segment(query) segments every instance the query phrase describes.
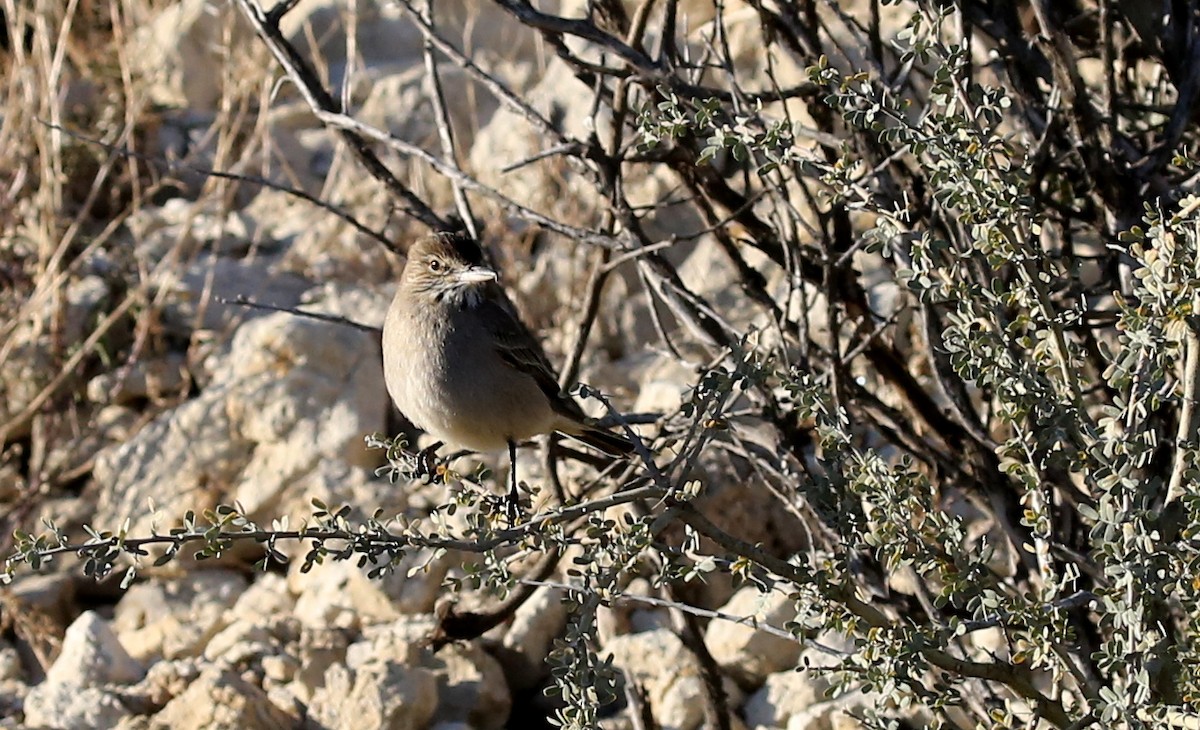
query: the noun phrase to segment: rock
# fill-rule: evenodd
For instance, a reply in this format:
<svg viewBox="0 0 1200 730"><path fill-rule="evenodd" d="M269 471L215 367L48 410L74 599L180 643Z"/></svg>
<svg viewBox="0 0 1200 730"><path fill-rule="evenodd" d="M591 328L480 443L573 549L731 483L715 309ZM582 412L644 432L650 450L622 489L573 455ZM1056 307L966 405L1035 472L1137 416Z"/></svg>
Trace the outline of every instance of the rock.
<svg viewBox="0 0 1200 730"><path fill-rule="evenodd" d="M265 656L260 660L265 677L276 683L287 683L293 679L299 666L298 660L286 655L279 655L275 656Z"/></svg>
<svg viewBox="0 0 1200 730"><path fill-rule="evenodd" d="M347 519L353 521L366 521L377 508L386 516L401 514L407 509L409 494L405 488L374 476L370 468L348 464L340 459L328 458L317 463L311 471L288 485L273 512L287 516L293 522L307 518L314 510L311 500L316 497L335 510L343 506L352 507ZM302 562L310 546L299 541L276 545L279 551L291 560ZM361 441L361 459L371 459L383 452L368 450ZM264 517L271 512L263 511Z"/></svg>
<svg viewBox="0 0 1200 730"><path fill-rule="evenodd" d="M743 715L750 728L766 729L786 726L790 718L826 700L826 692L830 686L829 681L813 672L784 671L769 675L761 688L749 698L743 707Z"/></svg>
<svg viewBox="0 0 1200 730"><path fill-rule="evenodd" d="M169 395L175 395L183 390L188 377L185 357L179 353L169 353L163 357L136 361L126 367L102 374L89 381L87 387L87 398L95 403L123 405L142 399L159 400Z"/></svg>
<svg viewBox="0 0 1200 730"><path fill-rule="evenodd" d="M123 644L134 657L141 659L156 657L171 659L200 655L211 638L225 626L225 614L246 588L246 581L240 574L223 570L195 571L177 579L155 579L132 586L115 608L114 627Z"/></svg>
<svg viewBox="0 0 1200 730"><path fill-rule="evenodd" d="M142 681L121 694L125 703L141 715L149 715L162 709L173 699L183 693L200 676L202 661L196 658L176 660L163 660L151 664Z"/></svg>
<svg viewBox="0 0 1200 730"><path fill-rule="evenodd" d="M628 356L618 364L625 365L639 375L629 375L638 385L638 395L632 409L635 413L648 413L671 414L678 410L687 394L688 384L698 379L695 370L668 353L643 352Z"/></svg>
<svg viewBox="0 0 1200 730"><path fill-rule="evenodd" d="M625 672L628 680L636 682L644 689L656 723L665 730L692 730L704 724L705 688L698 662L673 632L664 629L644 633L621 636L611 640L603 647L602 657L606 654L611 656L614 665Z"/></svg>
<svg viewBox="0 0 1200 730"><path fill-rule="evenodd" d="M270 205L282 212L273 217L308 223L290 235L288 247L281 260L281 269L317 282L343 282L360 286L383 284L394 280L398 269L395 255L376 240L340 219L292 200L277 200ZM381 211L388 207L386 190L364 185L359 178L344 173L342 183L333 195L365 224L375 228L382 228L386 225L383 214L365 215L359 211ZM312 145L315 151L308 153L318 158L323 147L318 146L318 141L332 146L328 133L321 132ZM394 235L389 227L384 234L402 239L409 235L405 228ZM306 108L301 111L303 123L311 123L311 113ZM386 311L386 304L380 314ZM358 315L355 320L362 321Z"/></svg>
<svg viewBox="0 0 1200 730"><path fill-rule="evenodd" d="M382 379L382 364L375 336L348 328L279 313L248 323L239 328L225 366L214 375L222 382L254 383L228 406L242 433L255 447L254 458L243 471L235 495L252 514L256 509L271 509L274 498L290 479L312 469L320 459L333 457L354 465L373 465L362 444L363 435L383 430L388 406Z"/></svg>
<svg viewBox="0 0 1200 730"><path fill-rule="evenodd" d="M81 687L55 682L46 682L31 689L24 701L25 727L60 730L110 730L132 713L114 693L94 687Z"/></svg>
<svg viewBox="0 0 1200 730"><path fill-rule="evenodd" d="M427 639L433 632L435 625L433 616L405 616L388 623L369 627L365 629L360 640L350 645L346 653L346 663L349 668L356 669L371 662L390 661L413 664L418 663L426 650Z"/></svg>
<svg viewBox="0 0 1200 730"><path fill-rule="evenodd" d="M240 49L240 54L252 49L252 29L231 6L211 3L206 0L184 0L165 7L133 35L125 52L141 76L148 81L148 99L157 105L179 108L206 115L215 113L221 97L225 74L217 71L231 61L223 58L224 49ZM265 57L265 49L255 49ZM226 37L227 28L233 35Z"/></svg>
<svg viewBox="0 0 1200 730"><path fill-rule="evenodd" d="M136 60L139 71L150 80L149 94L154 103L185 108L199 108L213 110L220 95L220 75L211 73L211 69L219 65L218 50L221 46L221 18L205 0L186 0L166 8L136 33L131 40L128 57Z"/></svg>
<svg viewBox="0 0 1200 730"><path fill-rule="evenodd" d="M691 476L700 481L703 493L693 502L697 509L720 530L752 544L756 544L769 554L782 557L791 556L808 548L808 531L795 511L784 507L777 496L767 489L747 489L745 485L752 483L758 478L752 468L742 460L724 458L719 448L706 448L700 456L699 463ZM680 587L679 597L694 605L716 608L730 600L738 588L727 571L717 570L705 575L705 581L693 581ZM666 539L683 539L682 531L676 523L664 530ZM708 553L721 548L705 539L702 543L702 551ZM789 667L769 668L759 676L758 682L768 673ZM741 431L745 444L753 440L746 429ZM759 455L767 459L783 446L777 446L774 450Z"/></svg>
<svg viewBox="0 0 1200 730"><path fill-rule="evenodd" d="M147 533L159 525L177 523L188 509L198 513L220 502L239 501L254 520L281 517L280 504L308 504L296 483L327 460L370 468L377 457L364 450L363 435L384 430L387 407L377 338L368 333L280 313L246 322L238 329L228 353L215 357L211 381L199 396L156 418L124 445L100 453L94 475L101 488L95 520L96 525L117 526L129 518L131 534ZM257 553L253 545L236 545L233 552ZM290 517L299 520L312 513L307 509ZM157 514L147 511L150 502L157 504Z"/></svg>
<svg viewBox="0 0 1200 730"><path fill-rule="evenodd" d="M132 713L109 686L137 682L145 674L142 666L127 653L105 621L93 611L85 611L67 628L59 655L46 673L46 681L31 689L24 699L25 724L34 728L92 729L107 730Z"/></svg>
<svg viewBox="0 0 1200 730"><path fill-rule="evenodd" d="M288 715L297 719L294 727L302 727L300 720L307 718L307 706L294 696L288 687L279 685L272 682L266 688L267 697L273 705L280 708Z"/></svg>
<svg viewBox="0 0 1200 730"><path fill-rule="evenodd" d="M566 220L585 227L597 224L606 205L577 164L557 154L505 171L508 166L528 160L558 143L530 125L520 112L502 106L479 132L470 151L468 166L481 181L523 205L555 219ZM532 311L524 313L535 325L547 322L547 315L574 301L586 280L587 262L592 252L585 246L553 236L539 238L541 250L525 258L533 264L518 277L509 266L505 271L523 292L544 292L550 296L527 296ZM588 140L598 127L600 139L608 141L610 118L603 106L597 118L592 117L594 90L579 80L565 62L552 57L524 99L545 118L552 120L568 139ZM648 302L633 264L624 264L606 290L599 330L612 329L608 314L636 310L638 315L631 321L622 315L621 329L637 335L626 351L633 350L643 342L657 337L649 319ZM625 169L621 188L632 206L647 206L677 193L681 183L675 174L661 165L648 169ZM660 242L678 234L691 234L706 227L690 206L667 206L640 214L639 223L651 242ZM693 245L686 240L665 254L674 260L686 255ZM498 211L506 232L525 230L524 222L507 219Z"/></svg>
<svg viewBox="0 0 1200 730"><path fill-rule="evenodd" d="M0 680L0 727L6 730L26 727L17 722L22 714L25 701L30 688L22 682L14 680Z"/></svg>
<svg viewBox="0 0 1200 730"><path fill-rule="evenodd" d="M288 585L297 596L296 614L306 625L347 627L391 621L403 614L430 613L440 593L442 581L451 568L461 561L458 555L449 552L433 558L431 550L418 550L404 557L390 572L378 577L367 577L372 563L359 567L357 560L338 561L329 559L302 573L303 555L295 555L289 570Z"/></svg>
<svg viewBox="0 0 1200 730"><path fill-rule="evenodd" d="M397 618L400 613L377 583L367 578L363 570L352 560L327 560L322 564L316 565L307 573L301 573L302 560L293 560L289 574L289 582L298 595L295 614L303 624L313 627L325 626L346 629L357 629L364 623L381 623Z"/></svg>
<svg viewBox="0 0 1200 730"><path fill-rule="evenodd" d="M477 730L499 730L506 726L513 705L501 665L477 644L453 644L432 655L427 653L421 664L433 672L438 684L438 707L434 717L434 722L447 723L461 722Z"/></svg>
<svg viewBox="0 0 1200 730"><path fill-rule="evenodd" d="M302 628L297 643L297 652L300 666L288 688L295 697L305 702L310 702L325 685L327 668L345 663L347 659L348 648L350 641L347 631L322 627L312 628Z"/></svg>
<svg viewBox="0 0 1200 730"><path fill-rule="evenodd" d="M19 326L10 338L11 345L8 349L7 356L0 361L0 423L9 424L9 431L3 434L7 441L14 442L29 436L31 419L26 418L14 423L13 418L28 406L46 384L51 376L52 366L49 350L44 342L39 342L31 328Z"/></svg>
<svg viewBox="0 0 1200 730"><path fill-rule="evenodd" d="M319 717L328 719L345 710L339 699L348 695L337 688L351 684L355 689L355 703L360 703L376 716L401 718L396 721L406 723L466 722L472 727L490 730L504 727L511 708L511 701L503 673L497 661L475 644L452 644L433 654L426 643L436 624L431 616L405 616L392 622L366 628L361 640L351 645L345 653L344 666L331 665L324 678L324 687L316 690L311 703ZM419 711L410 715L397 715L391 699L376 697L379 690L370 684L384 677L397 677L406 682ZM432 680L431 707L427 717L422 706L427 680ZM363 727L405 727L409 725L374 725L364 722Z"/></svg>
<svg viewBox="0 0 1200 730"><path fill-rule="evenodd" d="M263 690L251 684L234 672L214 666L204 670L196 680L181 694L172 700L153 718L152 727L176 730L273 730L298 726L299 718L272 703Z"/></svg>
<svg viewBox="0 0 1200 730"><path fill-rule="evenodd" d="M253 583L239 596L234 604L229 610L227 618L228 622L260 620L265 617L276 619L290 618L291 610L295 604L295 599L289 590L285 578L275 573L264 573L257 576Z"/></svg>
<svg viewBox="0 0 1200 730"><path fill-rule="evenodd" d="M39 574L31 573L20 575L9 585L4 588L6 598L13 601L24 610L34 610L62 626L66 626L75 612L76 580L69 572Z"/></svg>
<svg viewBox="0 0 1200 730"><path fill-rule="evenodd" d="M250 445L235 436L236 428L228 413L225 397L232 388L216 387L155 418L127 442L105 450L97 458L93 476L100 487L97 507L91 524L107 529L117 527L129 518L131 534L147 534L158 525L178 523L189 509L198 513L216 506L220 499L217 489L233 480L251 456Z"/></svg>
<svg viewBox="0 0 1200 730"><path fill-rule="evenodd" d="M770 674L795 667L803 648L800 642L787 639L756 629L749 620L744 624L718 620L708 624L705 636L706 643L713 657L723 669L745 686L758 686ZM746 586L738 591L720 610L724 614L742 617L780 628L797 615L793 600L780 590L763 594L755 586Z"/></svg>
<svg viewBox="0 0 1200 730"><path fill-rule="evenodd" d="M96 322L104 313L112 293L109 283L104 278L93 274L71 282L66 289L67 304L65 328L62 336L64 341L72 343L80 342L93 331Z"/></svg>
<svg viewBox="0 0 1200 730"><path fill-rule="evenodd" d="M93 687L108 684L129 684L140 680L144 674L143 666L128 654L107 622L93 611L85 611L67 629L59 655L47 673L46 682L78 687Z"/></svg>
<svg viewBox="0 0 1200 730"><path fill-rule="evenodd" d="M530 598L516 610L502 640L502 646L506 651L500 655L504 663L505 675L510 686L517 691L525 690L537 685L549 672L546 661L555 639L560 636L568 616L567 606L563 602L563 592L555 588L539 587Z"/></svg>
<svg viewBox="0 0 1200 730"><path fill-rule="evenodd" d="M22 676L22 672L20 658L18 651L6 640L0 638L0 682L6 682L12 680L19 680Z"/></svg>
<svg viewBox="0 0 1200 730"><path fill-rule="evenodd" d="M236 303L237 298L245 296L259 303L280 307L295 307L300 301L301 295L313 285L305 279L283 270L276 257L262 256L244 260L228 256L202 253L184 267L161 269L154 278L155 287L165 292L161 319L166 334L188 339L196 330L223 333L238 323L279 315L265 310L250 308Z"/></svg>
<svg viewBox="0 0 1200 730"><path fill-rule="evenodd" d="M129 656L105 621L96 612L88 611L80 615L66 631L59 656L47 672L45 681L30 690L24 701L25 723L32 727L79 729L92 728L107 730L132 713L107 686L114 684L133 684L145 674L142 666Z"/></svg>
<svg viewBox="0 0 1200 730"><path fill-rule="evenodd" d="M74 349L90 334L112 305L112 292L109 282L99 275L90 274L77 278L65 278L55 286L39 288L29 300L23 303L20 315L5 324L5 342L0 364L0 422L7 430L0 432L0 442L10 444L19 442L30 434L31 418L13 419L32 402L57 373L64 355L59 348ZM109 351L119 351L128 340L128 328L119 322L107 330L104 342ZM65 458L53 452L49 456L54 459Z"/></svg>
<svg viewBox="0 0 1200 730"><path fill-rule="evenodd" d="M271 633L263 618L256 622L248 621L232 622L208 641L202 654L203 658L211 662L220 659L230 666L241 666L247 658L257 653L259 658L270 653L272 646L272 638Z"/></svg>
<svg viewBox="0 0 1200 730"><path fill-rule="evenodd" d="M391 730L415 730L426 727L437 709L437 681L433 673L425 669L406 666L403 662L385 659L374 659L354 670L342 665L331 665L325 673L325 686L318 689L309 706L310 716L328 730L356 730L360 728L387 728Z"/></svg>
<svg viewBox="0 0 1200 730"><path fill-rule="evenodd" d="M605 645L610 639L621 635L647 632L659 629L669 629L671 625L669 614L667 609L636 600L642 597L657 597L657 593L649 581L641 577L632 579L627 586L619 592L623 598L610 607L601 606L597 613L597 622L601 646Z"/></svg>
<svg viewBox="0 0 1200 730"><path fill-rule="evenodd" d="M784 726L787 730L865 730L864 726L849 712L851 708L847 702L836 700L821 703L793 715Z"/></svg>
<svg viewBox="0 0 1200 730"><path fill-rule="evenodd" d="M537 50L537 39L502 9L465 0L444 0L435 6L434 26L459 48L471 48L476 61L490 67L498 59L530 58ZM389 2L363 2L357 9L356 50L358 54L356 71L359 75L374 78L421 64L422 35L405 11ZM346 60L347 14L343 6L329 0L305 0L283 18L281 28L303 55L318 54L329 70L330 82L335 88L341 86ZM318 44L314 49L309 39L316 39Z"/></svg>

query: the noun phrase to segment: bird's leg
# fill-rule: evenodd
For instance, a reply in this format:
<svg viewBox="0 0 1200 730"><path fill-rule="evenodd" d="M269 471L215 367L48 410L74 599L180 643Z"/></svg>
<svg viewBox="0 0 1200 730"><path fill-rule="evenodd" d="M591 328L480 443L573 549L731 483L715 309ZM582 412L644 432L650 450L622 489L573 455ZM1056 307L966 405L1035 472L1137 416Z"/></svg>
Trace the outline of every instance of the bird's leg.
<svg viewBox="0 0 1200 730"><path fill-rule="evenodd" d="M416 455L416 467L415 476L420 477L428 476L431 482L435 484L439 482L440 476L437 469L437 458L436 453L439 448L445 444L440 440L418 451Z"/></svg>
<svg viewBox="0 0 1200 730"><path fill-rule="evenodd" d="M516 443L510 439L507 442L510 459L510 489L507 500L506 508L510 526L515 526L519 513L519 500L517 470L517 460Z"/></svg>

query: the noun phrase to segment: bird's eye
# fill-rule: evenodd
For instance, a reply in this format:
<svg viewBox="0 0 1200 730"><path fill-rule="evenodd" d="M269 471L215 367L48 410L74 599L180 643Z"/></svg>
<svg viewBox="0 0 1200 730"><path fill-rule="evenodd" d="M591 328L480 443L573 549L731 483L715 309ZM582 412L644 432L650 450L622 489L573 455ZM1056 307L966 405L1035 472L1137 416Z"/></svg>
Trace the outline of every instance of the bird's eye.
<svg viewBox="0 0 1200 730"><path fill-rule="evenodd" d="M439 272L442 270L443 266L441 261L437 259L434 259L429 262L429 267L430 271L435 272Z"/></svg>

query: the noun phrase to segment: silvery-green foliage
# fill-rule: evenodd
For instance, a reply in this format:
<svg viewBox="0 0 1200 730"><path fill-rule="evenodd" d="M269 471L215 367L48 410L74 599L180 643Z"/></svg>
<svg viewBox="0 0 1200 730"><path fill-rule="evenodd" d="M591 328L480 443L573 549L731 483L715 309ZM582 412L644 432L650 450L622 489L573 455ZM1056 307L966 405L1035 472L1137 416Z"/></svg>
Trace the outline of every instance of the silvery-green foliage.
<svg viewBox="0 0 1200 730"><path fill-rule="evenodd" d="M806 647L801 665L829 676L837 696L870 693L858 713L868 727L971 727L1144 728L1200 726L1200 577L1200 200L1195 194L1195 73L1165 50L1168 40L1189 60L1200 43L1190 18L1145 18L1155 3L1035 3L1028 14L1002 3L883 2L858 17L838 2L748 3L742 12L762 34L768 67L783 53L806 73L806 83L784 87L773 74L749 84L728 45L726 2L699 37L624 39L583 19L551 19L524 2L496 3L532 29L595 95L589 138L547 144L605 204L600 234L607 262L625 260L660 338L651 345L692 368L679 408L639 426L641 451L627 464L511 525L486 469L469 474L406 452L401 440L372 439L389 460L379 476L447 490L424 514L392 517L314 502L310 523L258 527L235 504L192 515L161 536L94 530L79 544L51 524L44 535L18 534L7 567L41 567L67 552L83 557L83 571L100 579L124 567L128 583L145 562L166 563L193 546L200 560L222 557L237 540L262 544L262 567L281 560L280 541L301 541L303 571L327 560L355 560L373 577L396 570L415 549L467 555L443 586L451 597L470 590L499 603L543 581L527 578L523 560L554 556L570 616L551 653L552 722L563 728L592 728L629 694L600 641L598 610L650 597L623 594L634 576L653 586L706 676L706 722L717 725L721 679L691 621L756 623L677 596L711 581L787 597L795 613L774 631ZM783 551L720 521L729 494L752 502L762 497L805 536L804 549ZM660 252L692 240L716 246L733 273L731 291L701 293ZM689 205L705 228L653 241L642 222L677 205ZM624 198L646 168L677 185L655 211ZM880 32L879 5L913 11L896 33ZM605 394L583 386L574 393L621 416ZM505 201L502 207L552 231L554 222Z"/></svg>

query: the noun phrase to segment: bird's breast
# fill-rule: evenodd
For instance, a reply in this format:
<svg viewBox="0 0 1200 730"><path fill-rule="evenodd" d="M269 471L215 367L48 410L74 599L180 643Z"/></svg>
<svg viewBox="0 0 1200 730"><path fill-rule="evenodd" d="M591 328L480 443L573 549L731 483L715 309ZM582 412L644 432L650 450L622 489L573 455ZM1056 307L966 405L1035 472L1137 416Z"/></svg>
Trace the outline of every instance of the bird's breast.
<svg viewBox="0 0 1200 730"><path fill-rule="evenodd" d="M385 377L389 392L400 411L416 425L444 441L478 451L502 450L509 439L520 441L549 430L555 418L549 402L532 377L513 368L500 357L488 331L468 309L453 308L446 310L400 312L393 322L392 312L385 324L383 341Z"/></svg>

